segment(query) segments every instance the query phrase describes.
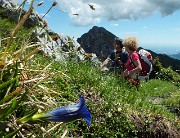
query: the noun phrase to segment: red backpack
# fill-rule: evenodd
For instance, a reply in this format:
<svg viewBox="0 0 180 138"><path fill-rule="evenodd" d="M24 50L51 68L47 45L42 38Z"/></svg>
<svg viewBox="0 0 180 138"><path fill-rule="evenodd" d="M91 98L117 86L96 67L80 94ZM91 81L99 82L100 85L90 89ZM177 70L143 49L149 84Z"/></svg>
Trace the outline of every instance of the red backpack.
<svg viewBox="0 0 180 138"><path fill-rule="evenodd" d="M142 68L141 72L138 74L138 78L139 80L148 79L151 72L153 68L152 67L152 59L153 61L151 53L146 50L142 49L140 50L138 51L140 52L137 52L139 56L140 61ZM134 67L136 67L132 59L132 57L130 57L131 63L132 63Z"/></svg>

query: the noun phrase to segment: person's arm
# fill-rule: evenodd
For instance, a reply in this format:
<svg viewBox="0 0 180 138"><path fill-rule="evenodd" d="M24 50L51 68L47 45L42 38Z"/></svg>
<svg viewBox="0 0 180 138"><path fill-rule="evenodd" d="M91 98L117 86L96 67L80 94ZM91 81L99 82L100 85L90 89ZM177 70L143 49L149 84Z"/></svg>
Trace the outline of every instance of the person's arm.
<svg viewBox="0 0 180 138"><path fill-rule="evenodd" d="M135 67L133 70L127 72L128 76L138 73L142 70L142 66L141 65L140 60L135 60L134 62L133 60Z"/></svg>
<svg viewBox="0 0 180 138"><path fill-rule="evenodd" d="M106 66L109 62L111 59L112 61L112 59L114 55L114 51L113 50L110 54L109 56L108 54L108 56L100 66L101 69Z"/></svg>
<svg viewBox="0 0 180 138"><path fill-rule="evenodd" d="M110 60L109 56L100 66L100 68L101 68L105 67L109 62Z"/></svg>
<svg viewBox="0 0 180 138"><path fill-rule="evenodd" d="M131 61L134 67L135 68L129 71L126 70L125 73L126 76L130 76L134 74L139 73L142 69L142 68L139 57L137 53L133 53L131 57L131 60L133 61Z"/></svg>

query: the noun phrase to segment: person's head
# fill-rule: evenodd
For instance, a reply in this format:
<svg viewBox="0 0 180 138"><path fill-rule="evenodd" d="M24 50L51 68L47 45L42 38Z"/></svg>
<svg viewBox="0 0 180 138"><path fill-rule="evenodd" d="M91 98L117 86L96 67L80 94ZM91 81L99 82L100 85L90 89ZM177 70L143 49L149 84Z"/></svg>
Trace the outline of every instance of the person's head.
<svg viewBox="0 0 180 138"><path fill-rule="evenodd" d="M114 42L115 47L116 49L121 48L122 49L124 47L123 42L123 40L118 37L115 37Z"/></svg>
<svg viewBox="0 0 180 138"><path fill-rule="evenodd" d="M124 42L124 44L126 51L129 51L127 52L131 51L132 51L132 52L137 50L138 46L138 41L136 37L128 37L126 38L125 38L123 42Z"/></svg>

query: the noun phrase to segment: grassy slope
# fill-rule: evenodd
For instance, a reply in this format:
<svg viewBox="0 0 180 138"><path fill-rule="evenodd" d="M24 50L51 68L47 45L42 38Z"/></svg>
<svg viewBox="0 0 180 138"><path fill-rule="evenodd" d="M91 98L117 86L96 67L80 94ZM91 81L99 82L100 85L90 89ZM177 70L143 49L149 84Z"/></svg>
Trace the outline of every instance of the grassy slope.
<svg viewBox="0 0 180 138"><path fill-rule="evenodd" d="M90 63L85 61L81 62L76 62L71 60L64 62L52 62L51 67L52 72L56 74L52 81L46 84L47 88L53 89L61 95L61 96L55 99L59 102L66 100L73 101L78 98L79 94L84 95L86 99L93 116L92 124L89 130L84 129L85 127L78 123L73 125L73 132L69 131L70 134L82 135L87 136L92 135L96 137L102 136L105 137L116 136L133 137L136 135L143 135L143 134L136 132L138 127L139 131L143 128L143 132L149 130L151 125L155 122L159 122L159 124L152 127L151 126L151 130L154 131L161 126L165 125L161 131L165 136L167 131L167 126L171 121L179 127L179 120L176 115L169 112L168 106L179 108L179 88L170 82L159 80L151 80L148 82L142 82L142 85L138 91L130 85L126 83L126 81L121 79L113 74L106 72L101 72L98 68L94 67ZM137 123L139 117L142 122ZM172 125L169 129L173 129ZM42 64L44 62L38 61ZM70 122L70 128L72 125Z"/></svg>
<svg viewBox="0 0 180 138"><path fill-rule="evenodd" d="M172 126L180 127L179 118L174 114L169 112L167 107L179 108L180 90L177 86L170 82L159 80L151 80L148 82L142 82L142 85L139 91L132 87L123 80L113 74L106 72L102 72L96 67L87 61L77 62L72 59L62 62L57 62L42 54L38 54L26 62L26 66L23 71L31 78L39 78L44 77L46 78L36 83L35 86L27 86L31 93L30 97L35 101L29 107L29 109L37 108L40 110L44 111L67 104L78 101L78 95L83 95L85 98L93 117L91 127L87 129L85 122L80 120L59 126L55 129L43 134L47 137L53 137L61 135L67 131L67 135L71 136L98 137L131 137L149 135L157 135L159 132L165 135L168 133L175 137L177 130ZM42 127L48 130L57 123L51 123ZM42 136L42 132L39 130L32 129L37 136ZM15 44L16 44L23 43L22 41L16 41ZM3 27L4 23L0 22L0 27ZM23 110L27 110L27 108Z"/></svg>

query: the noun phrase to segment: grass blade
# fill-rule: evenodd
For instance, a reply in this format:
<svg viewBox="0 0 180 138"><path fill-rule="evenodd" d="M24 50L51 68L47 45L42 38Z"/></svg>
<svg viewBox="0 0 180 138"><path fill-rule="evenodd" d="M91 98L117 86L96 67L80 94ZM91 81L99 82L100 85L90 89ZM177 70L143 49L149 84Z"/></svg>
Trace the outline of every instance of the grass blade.
<svg viewBox="0 0 180 138"><path fill-rule="evenodd" d="M18 105L16 100L15 98L12 102L12 103L9 108L8 106L0 116L0 121L3 121L7 116L8 118L8 114L9 116L13 111L14 113L14 111L17 107Z"/></svg>

